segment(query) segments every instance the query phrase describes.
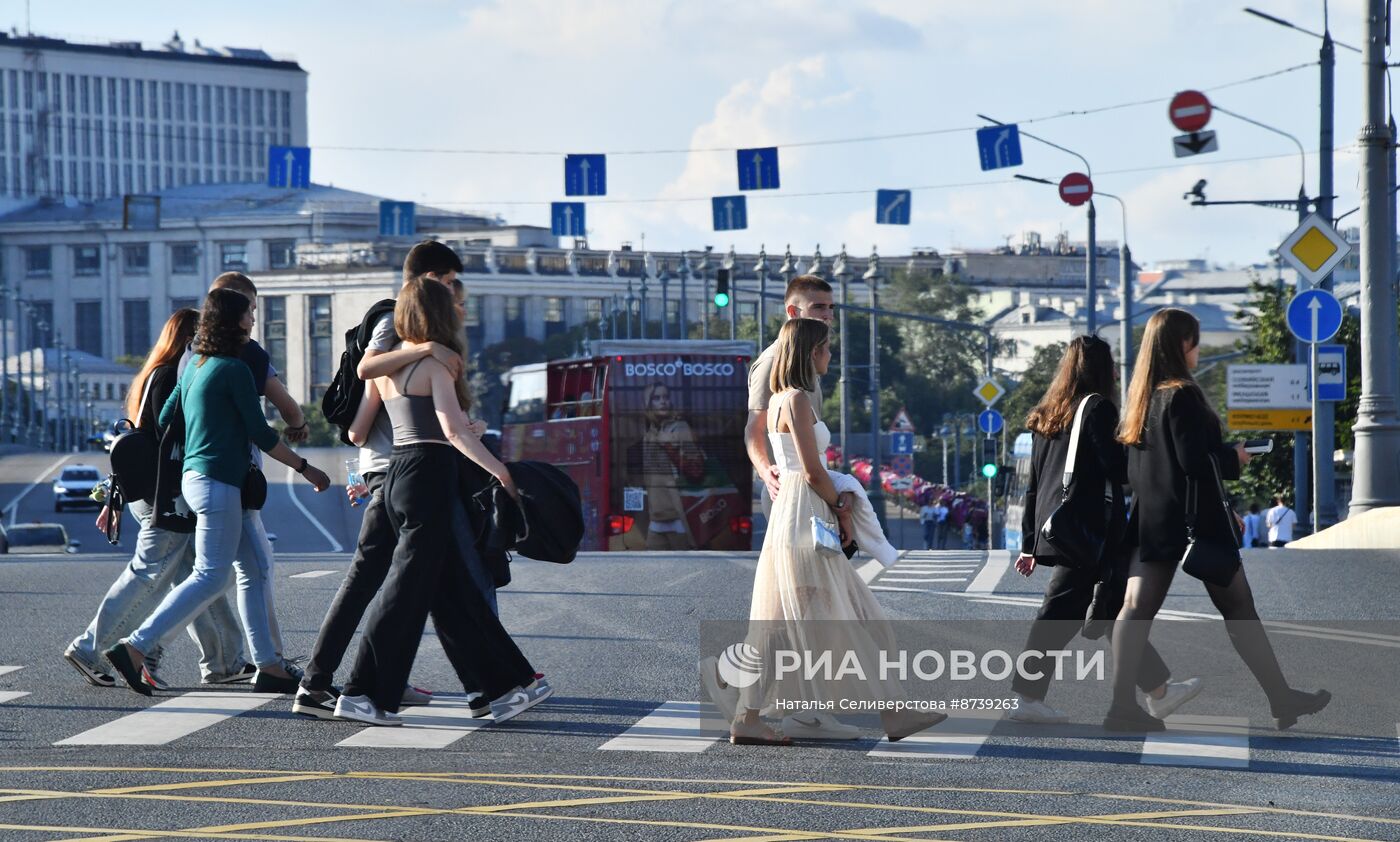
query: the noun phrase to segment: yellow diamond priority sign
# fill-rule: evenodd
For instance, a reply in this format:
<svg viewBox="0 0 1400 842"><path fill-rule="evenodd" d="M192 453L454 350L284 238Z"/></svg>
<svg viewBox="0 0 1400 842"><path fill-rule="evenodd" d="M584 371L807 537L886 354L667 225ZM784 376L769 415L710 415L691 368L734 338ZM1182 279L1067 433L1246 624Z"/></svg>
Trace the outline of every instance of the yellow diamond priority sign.
<svg viewBox="0 0 1400 842"><path fill-rule="evenodd" d="M1278 252L1299 274L1309 285L1314 286L1321 282L1351 251L1351 246L1331 225L1316 214L1311 214L1279 245Z"/></svg>
<svg viewBox="0 0 1400 842"><path fill-rule="evenodd" d="M974 391L975 396L982 400L987 407L993 406L1004 395L1006 390L994 378L988 377L981 381Z"/></svg>

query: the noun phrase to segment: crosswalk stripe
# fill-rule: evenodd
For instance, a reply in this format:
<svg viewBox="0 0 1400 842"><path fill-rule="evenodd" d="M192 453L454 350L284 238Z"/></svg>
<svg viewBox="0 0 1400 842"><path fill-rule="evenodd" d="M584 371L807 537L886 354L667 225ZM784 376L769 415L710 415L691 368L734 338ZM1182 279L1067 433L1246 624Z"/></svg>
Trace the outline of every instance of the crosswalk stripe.
<svg viewBox="0 0 1400 842"><path fill-rule="evenodd" d="M1147 735L1143 744L1140 763L1152 765L1181 765L1229 768L1248 768L1250 755L1249 736L1249 719L1241 717L1171 715L1166 719L1167 731Z"/></svg>
<svg viewBox="0 0 1400 842"><path fill-rule="evenodd" d="M23 666L0 666L0 676L23 669Z"/></svg>
<svg viewBox="0 0 1400 842"><path fill-rule="evenodd" d="M405 724L397 727L369 726L336 744L342 747L360 747L422 749L437 749L446 748L469 733L490 724L490 719L471 719L468 702L464 696L450 697L435 695L429 706L406 708L399 710Z"/></svg>
<svg viewBox="0 0 1400 842"><path fill-rule="evenodd" d="M884 577L879 580L885 582L923 584L942 582L963 582L967 581L967 577L949 578L916 579Z"/></svg>
<svg viewBox="0 0 1400 842"><path fill-rule="evenodd" d="M908 569L901 567L893 569L892 573L899 575L924 576L931 576L964 573L970 574L974 570L970 568L920 568Z"/></svg>
<svg viewBox="0 0 1400 842"><path fill-rule="evenodd" d="M871 585L869 590L876 591L903 592L916 593L927 593L934 592L928 589L899 587L892 587L877 585Z"/></svg>
<svg viewBox="0 0 1400 842"><path fill-rule="evenodd" d="M128 715L57 742L53 745L163 745L217 723L262 706L281 695L238 692L190 692L161 702L144 710Z"/></svg>
<svg viewBox="0 0 1400 842"><path fill-rule="evenodd" d="M1000 720L1000 715L994 712L978 712L952 714L942 723L893 743L884 738L866 755L870 757L916 759L974 759Z"/></svg>
<svg viewBox="0 0 1400 842"><path fill-rule="evenodd" d="M334 574L338 572L334 570L315 570L291 575L287 578L308 578L316 578Z"/></svg>
<svg viewBox="0 0 1400 842"><path fill-rule="evenodd" d="M708 703L681 701L666 701L621 734L600 746L598 750L689 753L700 753L728 735L728 728L717 708Z"/></svg>
<svg viewBox="0 0 1400 842"><path fill-rule="evenodd" d="M0 691L0 704L11 701L29 695L29 693L24 691Z"/></svg>
<svg viewBox="0 0 1400 842"><path fill-rule="evenodd" d="M965 590L969 593L992 593L1011 564L1011 556L1009 552L999 550L986 553L986 561L981 570L973 581Z"/></svg>

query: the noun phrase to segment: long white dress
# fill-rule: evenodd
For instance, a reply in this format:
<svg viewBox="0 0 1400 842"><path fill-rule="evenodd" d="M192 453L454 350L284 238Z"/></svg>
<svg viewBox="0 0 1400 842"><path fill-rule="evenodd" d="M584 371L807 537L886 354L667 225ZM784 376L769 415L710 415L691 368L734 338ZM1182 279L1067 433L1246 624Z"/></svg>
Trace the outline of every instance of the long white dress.
<svg viewBox="0 0 1400 842"><path fill-rule="evenodd" d="M812 536L811 517L836 522L835 514L806 481L792 434L768 431L775 462L782 471L779 493L773 505L757 567L752 597L748 643L758 649L765 664L771 665L779 648L814 653L831 652L834 664L840 664L849 651L864 666L864 676L816 676L812 681L787 678L778 687L766 679L741 690L741 707L765 711L778 698L806 703L825 703L847 698L900 700L905 694L895 681L882 681L878 668L880 650L893 651L894 636L881 606L845 555L817 549ZM772 396L768 411L773 423L786 414L790 424L802 423L791 417L787 404L795 389ZM814 422L817 452L825 452L831 435L823 421Z"/></svg>

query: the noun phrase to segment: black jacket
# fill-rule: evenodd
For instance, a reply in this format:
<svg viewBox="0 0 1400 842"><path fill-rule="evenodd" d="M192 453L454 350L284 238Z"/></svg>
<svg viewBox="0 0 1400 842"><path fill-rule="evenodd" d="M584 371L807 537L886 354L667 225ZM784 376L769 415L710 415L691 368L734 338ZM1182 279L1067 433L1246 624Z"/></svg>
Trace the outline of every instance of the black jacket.
<svg viewBox="0 0 1400 842"><path fill-rule="evenodd" d="M1106 523L1110 526L1105 554L1116 553L1124 521L1123 485L1127 478L1126 450L1115 439L1119 413L1112 401L1097 395L1085 412L1083 431L1071 486L1069 504L1089 522ZM1040 536L1040 529L1061 503L1063 475L1070 445L1070 426L1049 439L1037 433L1033 437L1031 465L1024 500L1021 552L1035 556L1040 564L1054 565L1059 553ZM1111 481L1113 497L1110 511L1104 512L1104 481Z"/></svg>
<svg viewBox="0 0 1400 842"><path fill-rule="evenodd" d="M1196 385L1158 390L1152 397L1143 443L1128 448L1128 478L1135 495L1129 526L1129 540L1140 548L1144 561L1177 561L1183 556L1187 542L1185 504L1188 479L1195 481L1198 489L1198 539L1235 544L1233 528L1226 518L1209 459L1215 455L1223 480L1238 479L1241 469L1233 445L1224 442L1220 422Z"/></svg>

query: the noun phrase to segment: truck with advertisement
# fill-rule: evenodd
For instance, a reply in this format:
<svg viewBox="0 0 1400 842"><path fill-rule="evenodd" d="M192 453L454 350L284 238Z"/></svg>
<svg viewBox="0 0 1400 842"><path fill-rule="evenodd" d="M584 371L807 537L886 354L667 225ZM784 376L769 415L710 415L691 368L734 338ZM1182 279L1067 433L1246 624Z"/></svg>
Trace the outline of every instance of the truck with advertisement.
<svg viewBox="0 0 1400 842"><path fill-rule="evenodd" d="M749 550L752 542L752 470L744 449L743 434L747 413L747 369L755 351L751 342L720 340L601 340L590 343L584 356L515 367L504 375L508 394L502 422L502 452L507 461L527 459L549 462L566 471L580 487L586 530L581 550Z"/></svg>

